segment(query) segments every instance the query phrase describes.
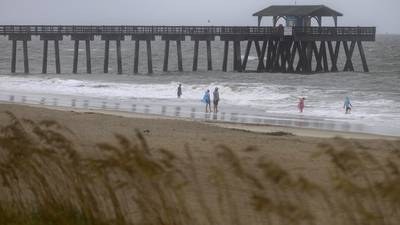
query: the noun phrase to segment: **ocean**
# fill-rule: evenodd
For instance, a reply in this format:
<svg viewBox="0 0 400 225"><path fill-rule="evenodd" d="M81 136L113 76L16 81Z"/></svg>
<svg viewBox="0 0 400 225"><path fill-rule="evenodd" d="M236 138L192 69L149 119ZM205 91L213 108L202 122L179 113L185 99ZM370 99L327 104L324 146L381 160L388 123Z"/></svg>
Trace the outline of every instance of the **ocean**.
<svg viewBox="0 0 400 225"><path fill-rule="evenodd" d="M370 73L355 72L324 73L307 75L272 73L252 73L222 72L223 42L218 41L212 42L213 71L207 71L206 48L205 43L200 43L198 72L192 72L193 48L194 43L188 40L182 43L184 72L178 72L175 42L171 42L169 72L162 72L164 52L164 42L158 39L152 43L154 75L147 75L147 59L145 43L141 43L139 74L133 74L134 41L127 40L122 42L123 75L116 74L116 60L115 43L110 42L110 68L108 74L103 74L104 42L98 39L91 43L92 67L92 74L86 74L84 43L80 44L78 74L72 74L73 42L67 37L60 43L61 65L61 74L55 74L54 51L53 44L49 41L48 74L41 74L43 43L35 37L28 43L29 53L30 74L23 75L22 44L18 44L17 61L17 74L10 74L11 58L11 42L5 37L0 37L0 101L10 101L26 103L120 110L207 119L212 117L225 120L229 117L231 121L328 129L400 136L400 35L377 35L377 42L364 42ZM219 87L221 100L220 104L221 110L220 114L212 116L203 113L204 104L200 101L206 89L213 91L215 87ZM247 68L255 70L257 66L256 51L252 48ZM351 114L344 114L343 101L347 95L352 101L353 109ZM354 66L357 71L363 71L357 47L353 59ZM306 97L304 113L300 114L297 107L299 97ZM183 87L183 95L181 99L176 99L176 88L180 82ZM343 69L345 58L342 48L338 67ZM228 67L232 71L232 48L230 48ZM242 55L246 44L242 43Z"/></svg>

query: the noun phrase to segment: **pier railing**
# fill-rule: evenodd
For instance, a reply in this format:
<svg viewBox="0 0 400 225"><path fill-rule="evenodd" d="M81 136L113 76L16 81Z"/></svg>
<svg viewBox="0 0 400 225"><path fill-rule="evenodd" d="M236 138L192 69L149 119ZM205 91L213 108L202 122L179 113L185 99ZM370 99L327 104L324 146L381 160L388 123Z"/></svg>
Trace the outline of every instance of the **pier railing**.
<svg viewBox="0 0 400 225"><path fill-rule="evenodd" d="M371 41L375 41L376 29L375 27L293 27L293 35L297 40L302 39L322 39L320 38L327 39L337 40L343 38L348 39L353 37L358 40Z"/></svg>
<svg viewBox="0 0 400 225"><path fill-rule="evenodd" d="M284 35L284 29L279 27L225 26L65 26L43 25L0 25L0 35L21 34L35 35L52 34L68 35L75 34L80 34L103 35L109 34L132 35L167 35L171 34L176 35L213 35L217 36L222 35L259 35L283 37ZM292 37L302 39L328 37L335 39L338 37L347 37L361 38L364 40L375 40L375 35L376 31L375 27L293 27Z"/></svg>
<svg viewBox="0 0 400 225"><path fill-rule="evenodd" d="M42 34L60 34L64 35L77 34L90 34L94 35L113 34L129 35L140 34L164 35L168 34L181 35L206 34L208 35L239 34L278 34L282 33L280 29L275 27L242 27L236 26L232 27L226 26L64 26L42 25L4 25L0 27L0 35L19 34L41 35Z"/></svg>

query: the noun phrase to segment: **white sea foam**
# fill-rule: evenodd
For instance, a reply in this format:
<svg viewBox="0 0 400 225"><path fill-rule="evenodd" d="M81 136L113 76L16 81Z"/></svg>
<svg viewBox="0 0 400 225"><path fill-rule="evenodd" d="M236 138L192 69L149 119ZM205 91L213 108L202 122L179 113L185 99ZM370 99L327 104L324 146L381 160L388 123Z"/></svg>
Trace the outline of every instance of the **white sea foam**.
<svg viewBox="0 0 400 225"><path fill-rule="evenodd" d="M400 102L394 100L382 98L378 93L370 96L373 100L364 97L359 99L355 98L353 102L353 114L345 115L343 111L343 96L346 92L345 90L333 89L330 90L299 86L270 85L265 83L240 83L218 82L220 83L202 84L187 84L183 83L183 100L189 103L200 103L205 90L209 89L212 93L215 87L219 87L222 104L226 104L247 107L251 107L271 113L298 115L297 104L299 97L306 97L306 107L303 115L320 117L328 119L349 120L354 120L361 121L365 123L378 122L388 122L392 125L400 126L400 119L399 115L400 107ZM0 90L7 92L42 94L66 95L112 99L123 100L127 100L135 98L158 99L171 100L176 98L176 90L178 82L151 84L145 84L121 82L108 82L88 80L63 79L59 78L48 78L29 76L0 76ZM366 93L357 93L357 95L366 95Z"/></svg>

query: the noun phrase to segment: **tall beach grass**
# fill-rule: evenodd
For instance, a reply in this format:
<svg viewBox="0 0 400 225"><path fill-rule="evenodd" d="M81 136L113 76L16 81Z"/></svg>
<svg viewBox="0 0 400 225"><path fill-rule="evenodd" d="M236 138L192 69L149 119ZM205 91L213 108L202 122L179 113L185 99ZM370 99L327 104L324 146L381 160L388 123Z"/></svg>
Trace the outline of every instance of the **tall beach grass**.
<svg viewBox="0 0 400 225"><path fill-rule="evenodd" d="M187 147L185 156L178 156L173 149L154 149L138 131L133 138L115 134L115 143L98 143L91 146L83 146L78 143L73 143L71 139L75 134L64 125L53 121L35 121L19 118L8 112L9 123L0 127L0 224L9 225L45 225L49 224L82 225L130 224L147 225L249 225L253 224L282 225L312 224L320 225L397 225L400 220L400 142L392 143L386 158L378 158L368 152L359 142L337 138L338 145L320 144L319 151L310 156L310 161L323 158L331 164L329 185L320 185L318 181L311 180L303 174L292 174L282 165L272 160L266 155L262 157L252 157L253 154L269 150L251 148L243 149L244 154L240 154L223 145L216 147L214 155L215 160L207 162L200 160L196 152ZM244 155L253 159L243 158Z"/></svg>

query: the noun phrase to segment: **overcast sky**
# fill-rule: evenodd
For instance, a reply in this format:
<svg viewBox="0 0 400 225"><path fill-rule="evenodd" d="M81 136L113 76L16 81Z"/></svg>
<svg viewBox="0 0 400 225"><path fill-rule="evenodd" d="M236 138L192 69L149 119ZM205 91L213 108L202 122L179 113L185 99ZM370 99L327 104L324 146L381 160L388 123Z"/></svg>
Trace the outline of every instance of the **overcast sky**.
<svg viewBox="0 0 400 225"><path fill-rule="evenodd" d="M53 24L116 25L217 25L257 25L257 19L251 14L273 4L294 4L295 0L0 0L0 24ZM379 33L400 33L400 0L297 0L297 4L323 4L343 13L345 17L339 18L339 26L376 26ZM269 25L271 18L265 18L262 25ZM325 25L332 25L331 19L326 18Z"/></svg>

